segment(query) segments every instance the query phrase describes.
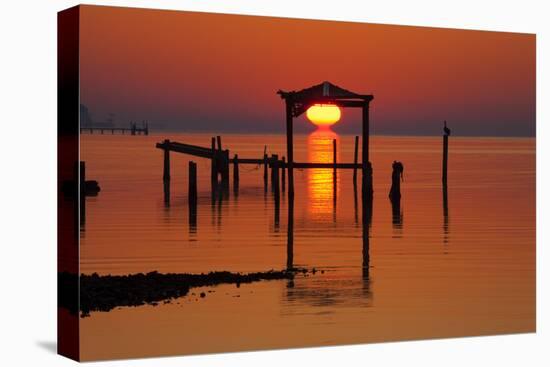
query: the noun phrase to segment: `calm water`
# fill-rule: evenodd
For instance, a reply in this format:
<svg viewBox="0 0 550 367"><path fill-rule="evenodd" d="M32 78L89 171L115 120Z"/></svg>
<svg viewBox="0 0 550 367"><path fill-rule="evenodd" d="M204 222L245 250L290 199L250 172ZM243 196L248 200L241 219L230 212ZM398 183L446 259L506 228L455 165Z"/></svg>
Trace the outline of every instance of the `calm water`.
<svg viewBox="0 0 550 367"><path fill-rule="evenodd" d="M106 313L95 313L81 320L82 359L97 359L214 352L505 333L529 332L535 330L535 139L450 137L448 200L445 208L441 183L441 137L375 137L371 139L371 157L374 173L374 201L368 241L368 277L363 268L364 252L361 199L355 198L351 170L340 170L335 178L331 169L296 170L295 179L293 265L325 270L306 277L299 276L293 281L275 281L207 288L206 299L190 294L169 304L116 309ZM263 190L263 167L241 166L239 192L230 188L228 197L211 201L209 160L192 157L198 163L199 201L196 225L190 222L187 200L187 173L189 156L171 153L171 192L169 204L164 201L162 178L162 152L153 146L164 138L209 147L211 135L189 134L169 134L144 136L81 135L81 159L87 161L87 178L99 180L102 190L98 196L87 199L86 223L81 228L81 273L122 274L153 271L198 273L219 270L244 272L286 268L288 199L283 193L278 212L270 189ZM353 137L320 132L295 137L295 161L332 162L332 139L336 137L338 161L353 162ZM223 145L242 158L260 158L266 144L269 153L285 154L285 136L223 135ZM401 208L393 212L388 197L393 159L404 162Z"/></svg>

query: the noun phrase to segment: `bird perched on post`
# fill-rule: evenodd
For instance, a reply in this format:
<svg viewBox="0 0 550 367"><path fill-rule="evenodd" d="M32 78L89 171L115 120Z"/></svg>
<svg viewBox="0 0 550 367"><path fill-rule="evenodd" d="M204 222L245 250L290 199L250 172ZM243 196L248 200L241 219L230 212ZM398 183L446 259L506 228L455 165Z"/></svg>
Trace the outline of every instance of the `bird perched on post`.
<svg viewBox="0 0 550 367"><path fill-rule="evenodd" d="M403 162L398 161L394 161L392 165L393 170L397 172L400 176L402 182L403 180L403 175L404 167L402 163Z"/></svg>
<svg viewBox="0 0 550 367"><path fill-rule="evenodd" d="M446 123L446 119L444 122L444 129L443 129L446 136L452 135L451 134L451 130L447 127Z"/></svg>

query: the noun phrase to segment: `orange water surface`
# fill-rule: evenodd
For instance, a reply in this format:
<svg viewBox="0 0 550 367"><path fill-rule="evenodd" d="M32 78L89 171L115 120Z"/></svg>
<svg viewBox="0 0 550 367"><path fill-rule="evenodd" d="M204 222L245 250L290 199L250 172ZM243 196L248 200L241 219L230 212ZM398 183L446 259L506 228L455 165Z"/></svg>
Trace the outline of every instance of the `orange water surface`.
<svg viewBox="0 0 550 367"><path fill-rule="evenodd" d="M115 309L109 312L96 312L81 320L81 358L86 360L232 351L478 335L531 332L535 330L535 140L530 138L450 138L448 185L446 200L441 183L441 137L371 137L371 158L374 175L374 198L371 218L364 240L360 197L355 194L351 170L313 169L295 171L295 187L292 265L319 269L315 275L299 276L293 281L274 281L193 289L188 295L167 304ZM278 208L270 187L264 190L262 166L241 165L238 192L231 186L228 194L212 199L210 188L210 162L202 158L190 158L198 163L199 195L196 224L190 219L187 198L187 177L189 156L171 153L170 202L164 200L162 178L163 153L154 144L165 139L210 147L210 134L165 133L146 136L99 135L81 135L81 159L86 161L87 179L98 180L102 190L97 197L87 197L85 223L81 225L80 273L125 274L150 271L192 273L225 270L243 272L284 269L287 264L288 197L283 191ZM332 140L336 138L338 162L353 162L354 136L337 135L329 130L295 136L295 161L333 162ZM284 135L227 135L222 136L223 145L242 158L261 158L265 144L269 154L285 155ZM394 210L387 196L391 185L391 164L395 159L404 162L401 205ZM208 295L204 298L195 296L203 290Z"/></svg>

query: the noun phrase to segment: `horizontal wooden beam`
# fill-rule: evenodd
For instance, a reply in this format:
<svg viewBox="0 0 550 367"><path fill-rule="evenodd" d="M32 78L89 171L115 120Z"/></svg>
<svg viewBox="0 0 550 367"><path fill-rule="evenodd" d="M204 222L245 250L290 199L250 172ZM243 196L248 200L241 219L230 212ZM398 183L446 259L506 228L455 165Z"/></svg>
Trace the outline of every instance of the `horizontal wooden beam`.
<svg viewBox="0 0 550 367"><path fill-rule="evenodd" d="M171 151L205 158L212 159L212 150L209 148L193 145L174 142L170 142L167 144L163 143L156 143L156 148L163 149L167 149ZM292 167L299 169L321 168L354 169L361 169L363 164L357 163L322 163L300 162L294 162ZM286 168L288 167L288 162L274 159L270 157L265 162L263 158L231 158L229 163L261 165L266 162L270 167L276 162L279 167Z"/></svg>
<svg viewBox="0 0 550 367"><path fill-rule="evenodd" d="M213 155L211 149L205 150L200 148L203 148L195 146L183 144L175 144L171 142L167 144L163 143L157 143L155 148L163 149L167 149L170 151L191 155L199 157L212 159Z"/></svg>
<svg viewBox="0 0 550 367"><path fill-rule="evenodd" d="M345 169L362 168L361 164L347 163L314 163L304 162L302 163L298 162L294 162L293 167L297 169L324 168L330 168ZM284 167L288 167L288 163L285 164L281 163Z"/></svg>

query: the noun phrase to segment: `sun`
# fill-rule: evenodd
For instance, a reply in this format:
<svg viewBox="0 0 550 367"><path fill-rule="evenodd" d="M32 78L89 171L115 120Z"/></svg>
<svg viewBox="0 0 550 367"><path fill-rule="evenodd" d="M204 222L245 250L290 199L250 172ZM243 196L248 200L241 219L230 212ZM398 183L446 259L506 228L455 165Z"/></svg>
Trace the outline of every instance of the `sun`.
<svg viewBox="0 0 550 367"><path fill-rule="evenodd" d="M328 127L336 123L340 120L341 116L341 111L339 107L335 105L329 104L315 104L308 108L306 115L308 119L314 124L320 127Z"/></svg>

